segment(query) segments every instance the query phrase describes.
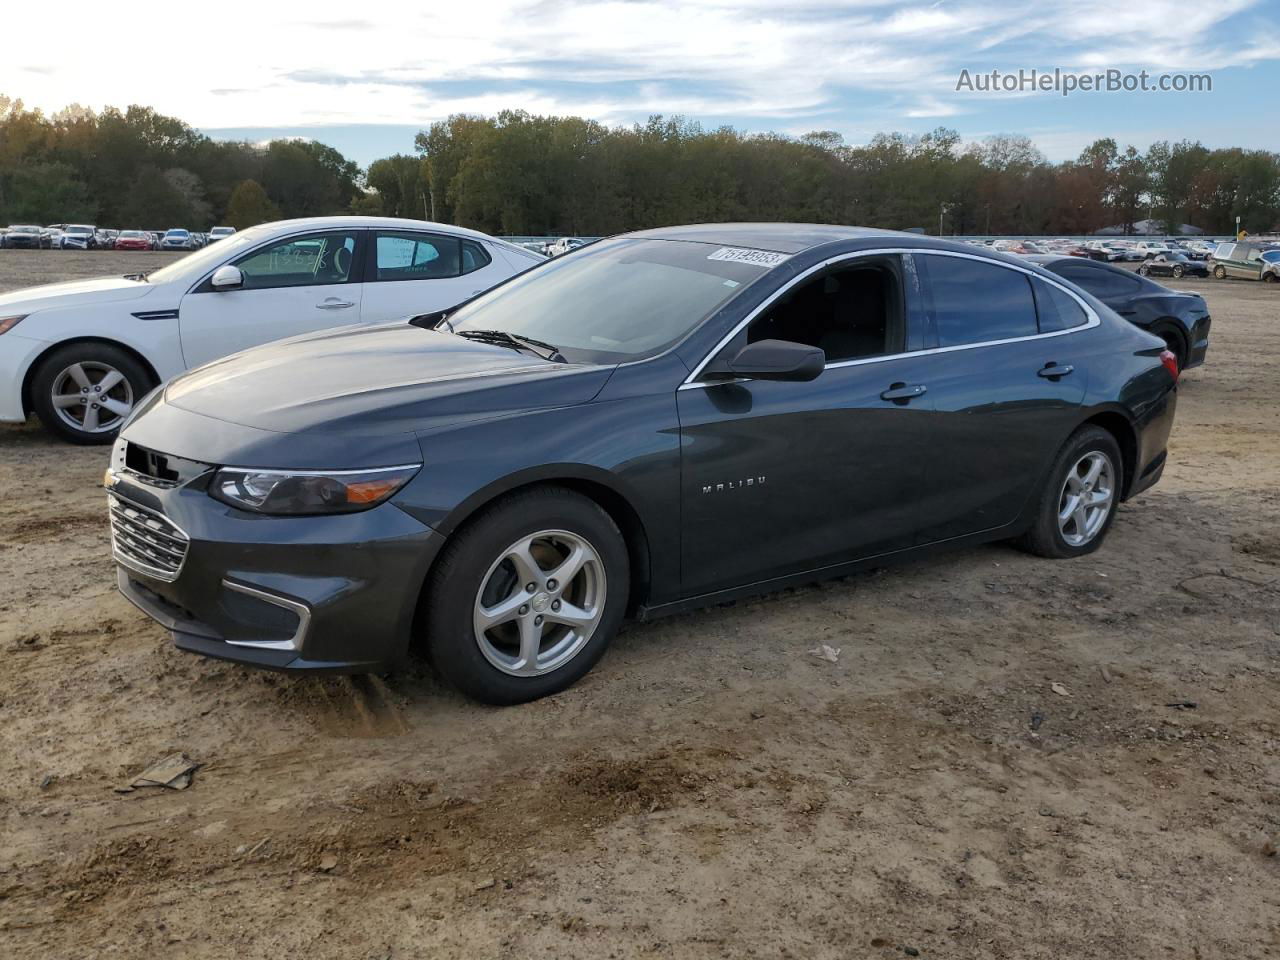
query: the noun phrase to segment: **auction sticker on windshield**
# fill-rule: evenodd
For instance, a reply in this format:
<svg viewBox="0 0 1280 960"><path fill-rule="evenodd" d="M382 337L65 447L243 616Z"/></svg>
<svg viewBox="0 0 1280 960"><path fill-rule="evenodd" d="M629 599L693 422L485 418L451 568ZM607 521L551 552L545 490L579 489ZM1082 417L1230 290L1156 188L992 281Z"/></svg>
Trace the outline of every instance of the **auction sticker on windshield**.
<svg viewBox="0 0 1280 960"><path fill-rule="evenodd" d="M707 260L729 261L750 264L768 268L775 266L788 259L788 255L781 253L756 249L723 247L708 256Z"/></svg>

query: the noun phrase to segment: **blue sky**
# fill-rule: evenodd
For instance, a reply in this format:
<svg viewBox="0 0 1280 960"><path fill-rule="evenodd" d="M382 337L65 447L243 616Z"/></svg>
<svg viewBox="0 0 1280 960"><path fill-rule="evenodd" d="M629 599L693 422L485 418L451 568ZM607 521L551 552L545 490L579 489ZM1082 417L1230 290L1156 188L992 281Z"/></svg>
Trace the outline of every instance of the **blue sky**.
<svg viewBox="0 0 1280 960"><path fill-rule="evenodd" d="M394 151L410 152L415 131L454 112L492 113L505 108L588 116L614 125L641 122L651 113L683 114L705 125L794 134L831 128L855 145L880 132L920 133L944 124L971 140L998 133L1025 133L1054 161L1074 157L1089 141L1106 135L1145 148L1153 139L1198 139L1209 145L1280 149L1275 93L1280 89L1280 4L1274 0L1078 1L1050 5L939 0L888 3L881 0L748 0L573 2L566 0L486 0L484 4L409 5L389 15L327 0L289 6L223 0L215 17L196 6L138 0L125 18L109 7L79 7L74 18L50 6L6 10L11 36L57 36L57 43L18 44L0 63L0 92L51 111L74 102L94 107L143 103L183 118L212 136L254 139L307 135L331 144L362 164ZM980 93L955 90L961 69L981 73L1028 69L1211 74L1211 93ZM169 69L175 38L180 38L180 68ZM108 65L140 62L149 69L113 69Z"/></svg>

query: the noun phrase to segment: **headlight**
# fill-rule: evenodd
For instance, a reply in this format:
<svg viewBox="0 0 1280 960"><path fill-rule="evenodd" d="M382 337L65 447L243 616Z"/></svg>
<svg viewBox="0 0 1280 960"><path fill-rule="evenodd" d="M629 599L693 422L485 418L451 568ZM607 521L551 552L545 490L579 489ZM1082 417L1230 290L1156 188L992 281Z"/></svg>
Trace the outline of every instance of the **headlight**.
<svg viewBox="0 0 1280 960"><path fill-rule="evenodd" d="M0 334L7 332L24 319L26 315L14 315L16 316L0 317Z"/></svg>
<svg viewBox="0 0 1280 960"><path fill-rule="evenodd" d="M313 515L355 512L371 508L387 500L419 471L421 464L415 464L356 471L285 471L245 468L224 468L217 471L210 486L211 497L235 507L262 514L281 515Z"/></svg>

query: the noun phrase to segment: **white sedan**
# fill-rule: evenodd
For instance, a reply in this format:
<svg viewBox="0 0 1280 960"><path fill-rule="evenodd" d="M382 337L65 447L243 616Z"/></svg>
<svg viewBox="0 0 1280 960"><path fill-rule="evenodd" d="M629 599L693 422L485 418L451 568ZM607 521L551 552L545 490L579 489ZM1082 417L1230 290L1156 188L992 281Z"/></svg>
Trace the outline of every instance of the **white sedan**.
<svg viewBox="0 0 1280 960"><path fill-rule="evenodd" d="M109 443L135 403L158 384L183 371L262 343L341 325L385 322L445 310L544 260L538 254L472 230L422 221L360 217L326 217L271 223L245 229L148 274L46 285L0 294L0 421L23 421L33 411L50 430L76 443Z"/></svg>

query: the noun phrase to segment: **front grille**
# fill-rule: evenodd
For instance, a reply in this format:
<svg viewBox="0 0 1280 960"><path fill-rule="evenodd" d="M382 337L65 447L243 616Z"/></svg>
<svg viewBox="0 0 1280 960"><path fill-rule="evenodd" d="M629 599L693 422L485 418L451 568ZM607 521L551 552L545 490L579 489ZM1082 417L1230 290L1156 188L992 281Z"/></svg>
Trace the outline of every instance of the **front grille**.
<svg viewBox="0 0 1280 960"><path fill-rule="evenodd" d="M189 544L189 538L179 527L162 514L135 505L113 494L108 494L113 554L117 561L136 571L166 582L174 581L181 571Z"/></svg>

